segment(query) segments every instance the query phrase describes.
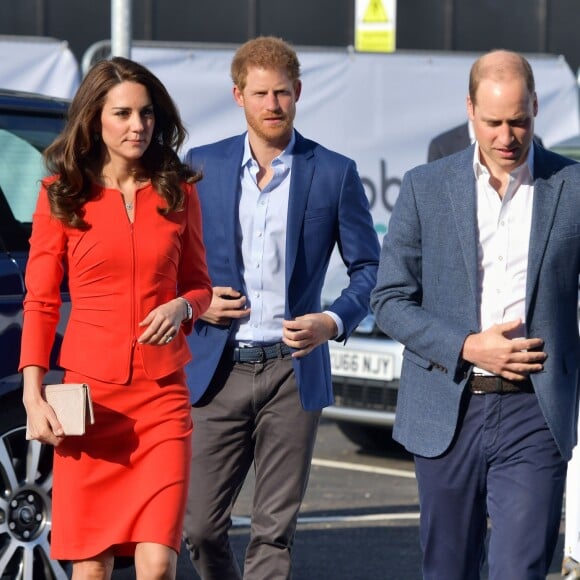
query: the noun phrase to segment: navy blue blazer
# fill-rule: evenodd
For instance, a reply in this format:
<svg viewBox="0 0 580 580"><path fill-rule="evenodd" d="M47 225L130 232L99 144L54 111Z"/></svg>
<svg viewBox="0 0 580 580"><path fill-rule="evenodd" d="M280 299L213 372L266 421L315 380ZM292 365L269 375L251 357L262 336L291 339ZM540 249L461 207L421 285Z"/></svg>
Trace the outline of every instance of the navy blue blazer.
<svg viewBox="0 0 580 580"><path fill-rule="evenodd" d="M405 345L404 358L393 437L413 453L429 457L441 455L449 446L456 430L461 397L471 370L459 357L467 334L480 331L477 295L478 245L476 210L476 186L472 164L474 152L473 147L410 171L404 177L383 245L376 289L372 293L371 302L379 326L388 334ZM535 145L534 164L534 196L526 291L526 325L528 337L542 337L547 355L543 371L530 376L547 423L563 457L569 459L577 438L580 344L577 316L578 285L580 269L580 165Z"/></svg>
<svg viewBox="0 0 580 580"><path fill-rule="evenodd" d="M344 324L344 335L338 339L345 340L369 311L369 295L375 284L380 249L363 186L353 161L296 133L290 186L287 225L285 287L285 318L289 319L309 313L321 312L321 291L333 248L337 245L349 276L349 284L328 308L339 316ZM238 227L238 199L245 134L190 150L185 157L186 164L203 171L203 179L196 184L199 195L208 268L213 286L230 286L237 289L244 289L241 254L236 242ZM193 358L186 368L192 403L197 402L209 386L225 347L232 337L234 325L223 327L198 320L188 339ZM303 407L308 410L317 410L333 403L329 350L326 342L304 357L292 360Z"/></svg>

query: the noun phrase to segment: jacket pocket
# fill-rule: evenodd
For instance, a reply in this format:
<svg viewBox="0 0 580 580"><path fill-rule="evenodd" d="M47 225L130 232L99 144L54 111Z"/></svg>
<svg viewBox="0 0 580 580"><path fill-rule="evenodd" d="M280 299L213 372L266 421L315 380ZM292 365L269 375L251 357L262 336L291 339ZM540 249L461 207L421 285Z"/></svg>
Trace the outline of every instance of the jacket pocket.
<svg viewBox="0 0 580 580"><path fill-rule="evenodd" d="M430 361L420 356L406 348L405 348L403 352L403 358L406 359L420 367L428 370L433 367L433 363Z"/></svg>
<svg viewBox="0 0 580 580"><path fill-rule="evenodd" d="M309 222L327 220L332 218L334 214L332 208L328 207L321 208L307 209L304 214L304 221Z"/></svg>
<svg viewBox="0 0 580 580"><path fill-rule="evenodd" d="M571 238L580 236L580 223L572 223L559 226L555 226L552 230L550 234L550 240L557 240Z"/></svg>

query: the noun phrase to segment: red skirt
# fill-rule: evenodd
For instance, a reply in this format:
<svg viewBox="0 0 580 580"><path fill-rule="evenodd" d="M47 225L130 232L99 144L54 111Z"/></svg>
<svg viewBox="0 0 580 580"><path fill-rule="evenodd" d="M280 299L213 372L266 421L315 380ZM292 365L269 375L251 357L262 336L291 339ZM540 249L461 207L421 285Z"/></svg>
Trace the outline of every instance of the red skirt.
<svg viewBox="0 0 580 580"><path fill-rule="evenodd" d="M94 405L95 424L88 427L85 436L69 436L56 448L54 453L53 516L51 539L51 555L52 559L77 560L93 557L111 548L115 555L132 556L137 543L148 542L163 544L179 552L190 468L192 426L189 397L184 371L180 370L160 380L152 380L145 376L137 348L131 379L127 385L105 383L67 370L64 382L75 383L86 382L89 386Z"/></svg>

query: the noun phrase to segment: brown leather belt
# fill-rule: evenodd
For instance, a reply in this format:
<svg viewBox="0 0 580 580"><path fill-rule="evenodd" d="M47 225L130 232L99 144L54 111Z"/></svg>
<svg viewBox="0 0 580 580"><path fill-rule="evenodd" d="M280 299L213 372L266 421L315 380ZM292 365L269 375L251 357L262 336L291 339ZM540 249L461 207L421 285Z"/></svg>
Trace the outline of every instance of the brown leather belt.
<svg viewBox="0 0 580 580"><path fill-rule="evenodd" d="M533 393L533 386L529 378L522 381L511 381L498 376L491 376L471 375L467 384L471 393L476 395L496 393L494 394L513 393Z"/></svg>

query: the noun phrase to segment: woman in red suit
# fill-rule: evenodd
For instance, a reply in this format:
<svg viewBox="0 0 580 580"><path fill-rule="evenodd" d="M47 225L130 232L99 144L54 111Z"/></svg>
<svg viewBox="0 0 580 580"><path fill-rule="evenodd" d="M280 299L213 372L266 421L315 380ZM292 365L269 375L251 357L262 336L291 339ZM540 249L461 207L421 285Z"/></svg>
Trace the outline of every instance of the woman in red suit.
<svg viewBox="0 0 580 580"><path fill-rule="evenodd" d="M138 579L174 579L187 489L192 425L188 392L183 369L191 357L185 340L194 320L208 308L211 298L211 284L207 272L195 182L201 177L180 162L176 152L187 136L175 106L161 82L143 66L121 57L96 64L87 74L71 104L66 128L44 154L52 176L43 182L34 218L26 280L27 290L20 366L24 377L24 400L31 438L55 446L51 557L73 561L73 578L110 578L115 555L134 555ZM47 368L59 317L61 283L66 272L71 298L71 310L60 353L66 383L89 383L96 418L83 437L66 437L52 409L43 398L41 386Z"/></svg>

